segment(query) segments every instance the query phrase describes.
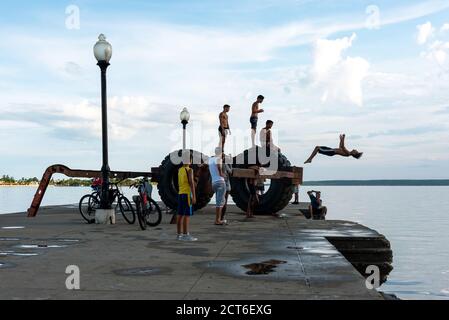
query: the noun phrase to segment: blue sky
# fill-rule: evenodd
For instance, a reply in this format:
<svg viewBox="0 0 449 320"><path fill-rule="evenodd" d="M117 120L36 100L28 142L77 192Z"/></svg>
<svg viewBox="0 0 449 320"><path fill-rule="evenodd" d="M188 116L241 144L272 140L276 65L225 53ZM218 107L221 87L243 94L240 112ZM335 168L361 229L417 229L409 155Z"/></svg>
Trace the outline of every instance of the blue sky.
<svg viewBox="0 0 449 320"><path fill-rule="evenodd" d="M75 168L95 169L101 167L99 73L91 50L99 34L104 32L115 49L108 74L110 125L110 160L112 169L145 170L158 165L165 155L180 145L179 113L185 105L193 114L188 136L191 145L209 155L216 142L217 115L224 103L232 104L230 120L234 130L228 152L239 153L248 141L250 107L258 93L267 96L261 122L269 118L275 121L276 137L285 154L296 165L303 163L315 145L337 145L339 132L347 133L349 146L365 151L363 161L321 158L305 170L307 179L448 178L449 160L449 1L311 1L307 0L213 1L2 1L0 23L0 173L16 176L40 176L47 166L59 162Z"/></svg>

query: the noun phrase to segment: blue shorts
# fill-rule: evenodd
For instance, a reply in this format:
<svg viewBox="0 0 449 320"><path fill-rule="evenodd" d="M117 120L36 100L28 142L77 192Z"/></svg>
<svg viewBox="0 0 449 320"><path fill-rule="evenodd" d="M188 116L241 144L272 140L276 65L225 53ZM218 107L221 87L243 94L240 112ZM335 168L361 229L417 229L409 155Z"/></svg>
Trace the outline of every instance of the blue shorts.
<svg viewBox="0 0 449 320"><path fill-rule="evenodd" d="M190 195L184 194L179 194L178 197L178 209L177 214L181 216L185 216L189 217L193 216L193 207L191 204L192 203Z"/></svg>
<svg viewBox="0 0 449 320"><path fill-rule="evenodd" d="M250 119L251 127L254 131L255 130L257 129L258 121L258 117L252 117Z"/></svg>
<svg viewBox="0 0 449 320"><path fill-rule="evenodd" d="M216 197L216 206L217 208L221 208L224 207L226 200L225 196L226 192L226 184L224 181L220 181L213 184L213 189L215 193Z"/></svg>

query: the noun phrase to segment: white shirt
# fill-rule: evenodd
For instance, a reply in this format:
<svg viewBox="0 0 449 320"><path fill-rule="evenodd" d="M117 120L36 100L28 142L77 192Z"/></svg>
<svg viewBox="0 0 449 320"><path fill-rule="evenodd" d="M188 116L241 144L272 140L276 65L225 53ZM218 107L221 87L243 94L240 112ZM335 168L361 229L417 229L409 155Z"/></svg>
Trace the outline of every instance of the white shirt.
<svg viewBox="0 0 449 320"><path fill-rule="evenodd" d="M266 147L267 137L267 129L263 128L260 133L260 139L261 145L262 147ZM270 134L270 138L269 145L272 146L273 146L272 136Z"/></svg>
<svg viewBox="0 0 449 320"><path fill-rule="evenodd" d="M220 159L216 157L209 158L209 159L208 166L209 164L209 169L211 176L212 180L212 184L215 184L221 182L225 182L225 179L219 173L217 164L221 164L221 159Z"/></svg>

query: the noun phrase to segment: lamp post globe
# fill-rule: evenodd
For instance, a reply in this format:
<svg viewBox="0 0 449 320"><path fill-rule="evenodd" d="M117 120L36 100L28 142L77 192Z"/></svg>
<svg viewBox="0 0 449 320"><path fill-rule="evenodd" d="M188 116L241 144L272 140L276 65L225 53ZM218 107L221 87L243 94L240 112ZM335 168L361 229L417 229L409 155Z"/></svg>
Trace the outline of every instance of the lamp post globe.
<svg viewBox="0 0 449 320"><path fill-rule="evenodd" d="M190 114L187 108L184 108L181 113L180 115L181 123L185 124L187 125L190 119Z"/></svg>
<svg viewBox="0 0 449 320"><path fill-rule="evenodd" d="M93 49L94 55L98 63L96 64L100 67L101 73L101 92L102 114L102 156L103 158L101 171L102 173L102 188L100 209L111 209L111 204L109 198L109 175L110 169L108 159L108 137L107 104L107 92L106 71L110 63L109 63L112 57L112 47L110 43L106 41L104 34L100 34L98 40Z"/></svg>
<svg viewBox="0 0 449 320"><path fill-rule="evenodd" d="M98 38L98 40L94 47L94 55L98 62L104 62L109 63L112 57L112 47L110 43L106 40L106 36L104 34L100 34Z"/></svg>
<svg viewBox="0 0 449 320"><path fill-rule="evenodd" d="M181 113L180 116L181 123L183 124L183 148L185 151L186 147L186 128L188 123L190 119L190 114L187 108L184 108Z"/></svg>

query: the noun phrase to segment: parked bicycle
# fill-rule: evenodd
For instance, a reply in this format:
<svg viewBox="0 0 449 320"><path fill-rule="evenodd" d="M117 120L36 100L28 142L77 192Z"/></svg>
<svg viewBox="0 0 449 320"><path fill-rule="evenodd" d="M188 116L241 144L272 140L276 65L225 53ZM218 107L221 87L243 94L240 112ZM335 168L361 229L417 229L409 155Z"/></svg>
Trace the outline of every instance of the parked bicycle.
<svg viewBox="0 0 449 320"><path fill-rule="evenodd" d="M122 215L126 221L130 224L134 224L136 219L135 215L135 211L131 203L121 191L119 185L123 180L115 183L110 183L109 197L111 203L116 203L116 209L118 207ZM101 200L101 188L95 182L92 186L93 192L89 194L82 197L79 203L79 210L83 218L89 223L95 223L95 214L96 210L100 208Z"/></svg>
<svg viewBox="0 0 449 320"><path fill-rule="evenodd" d="M156 201L151 197L152 191L152 185L147 181L149 180L145 178L130 186L138 189L138 195L133 196L133 200L136 205L137 218L140 226L142 230L146 230L148 226L154 227L160 225L162 218L162 213L160 208Z"/></svg>

